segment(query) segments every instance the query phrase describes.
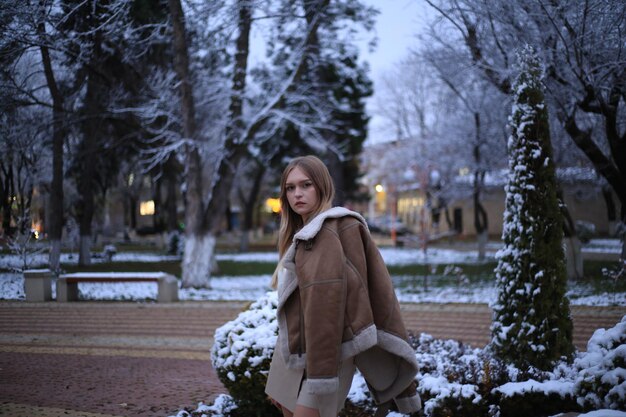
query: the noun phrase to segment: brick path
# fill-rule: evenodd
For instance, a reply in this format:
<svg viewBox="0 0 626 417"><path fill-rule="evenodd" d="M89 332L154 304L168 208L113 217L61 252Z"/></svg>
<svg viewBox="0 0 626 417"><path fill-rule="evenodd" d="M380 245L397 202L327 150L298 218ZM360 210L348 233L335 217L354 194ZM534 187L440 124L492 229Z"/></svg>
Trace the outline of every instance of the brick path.
<svg viewBox="0 0 626 417"><path fill-rule="evenodd" d="M156 417L173 415L183 407L195 407L199 401L209 401L224 390L211 367L209 353L215 328L236 316L247 304L242 302L186 302L167 304L107 302L46 303L0 302L0 416L13 417L21 416ZM402 309L408 329L415 333L424 332L443 338L453 338L481 347L489 341L490 309L485 305L449 304L403 304ZM595 308L573 306L572 311L575 343L579 349L585 349L586 341L596 328L614 326L626 312L626 307Z"/></svg>

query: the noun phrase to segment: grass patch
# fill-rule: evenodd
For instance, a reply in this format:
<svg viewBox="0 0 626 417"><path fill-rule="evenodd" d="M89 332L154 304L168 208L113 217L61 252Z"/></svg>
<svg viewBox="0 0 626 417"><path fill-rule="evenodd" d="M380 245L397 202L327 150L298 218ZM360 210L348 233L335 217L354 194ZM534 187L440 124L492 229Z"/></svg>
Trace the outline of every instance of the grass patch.
<svg viewBox="0 0 626 417"><path fill-rule="evenodd" d="M273 274L276 267L276 263L260 262L250 262L228 261L218 261L219 273L220 275L235 276L260 275Z"/></svg>
<svg viewBox="0 0 626 417"><path fill-rule="evenodd" d="M122 262L100 263L94 264L87 266L79 266L72 264L63 264L62 267L65 273L88 272L165 272L180 278L182 274L181 261L160 261L158 262ZM276 265L272 263L254 262L218 261L219 272L217 275L237 276L258 275L273 274Z"/></svg>
<svg viewBox="0 0 626 417"><path fill-rule="evenodd" d="M98 263L86 266L80 266L73 264L62 264L61 267L65 273L90 272L164 272L179 277L181 276L181 265L180 261L161 261L159 262L122 262Z"/></svg>
<svg viewBox="0 0 626 417"><path fill-rule="evenodd" d="M495 268L497 264L495 261L482 264L440 264L427 266L422 264L414 264L406 265L388 266L388 269L391 275L443 275L445 269L449 266L456 266L460 267L465 275L470 276L493 276Z"/></svg>

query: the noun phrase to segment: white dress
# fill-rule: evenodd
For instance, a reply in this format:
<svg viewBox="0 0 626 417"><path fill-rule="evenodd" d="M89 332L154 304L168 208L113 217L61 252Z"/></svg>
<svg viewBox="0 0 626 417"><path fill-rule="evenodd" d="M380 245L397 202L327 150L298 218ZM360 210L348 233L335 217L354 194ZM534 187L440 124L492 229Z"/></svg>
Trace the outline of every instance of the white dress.
<svg viewBox="0 0 626 417"><path fill-rule="evenodd" d="M343 407L351 386L354 373L356 369L352 358L344 361L340 364L339 379L339 388L337 392L325 395L319 395L309 394L306 385L307 381L304 377L304 369L288 369L281 353L275 348L271 363L265 391L268 395L290 411L294 412L296 405L300 405L318 410L321 417L336 417Z"/></svg>

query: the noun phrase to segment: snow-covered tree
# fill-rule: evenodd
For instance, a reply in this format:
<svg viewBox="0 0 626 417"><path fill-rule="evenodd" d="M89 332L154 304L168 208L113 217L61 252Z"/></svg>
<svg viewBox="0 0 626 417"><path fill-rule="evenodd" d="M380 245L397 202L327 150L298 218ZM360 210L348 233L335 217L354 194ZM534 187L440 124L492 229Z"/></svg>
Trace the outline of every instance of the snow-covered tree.
<svg viewBox="0 0 626 417"><path fill-rule="evenodd" d="M34 3L21 1L4 2L0 8L0 53L3 58L0 63L2 73L3 107L10 110L5 114L14 119L10 122L16 135L30 136L29 132L35 125L40 133L36 138L51 151L44 154L50 158L51 171L46 170L47 178L41 178L41 183L48 183L49 199L47 206L48 219L46 229L50 243L49 259L51 270L58 270L60 256L64 206L63 173L63 142L66 138L67 126L65 118L69 100L67 96L74 93L70 86L71 71L65 71L58 59L63 43L58 36L56 14L50 11L59 4L49 0ZM37 118L23 117L25 113L33 113L29 108L39 115Z"/></svg>
<svg viewBox="0 0 626 417"><path fill-rule="evenodd" d="M186 216L186 234L183 264L183 286L209 287L210 279L210 260L214 253L215 236L219 232L240 165L247 158L253 158L265 163L284 153L292 145L280 138L281 133L294 128L308 146L326 150L331 142L324 139L323 130L333 128L331 115L333 109L324 98L326 91L309 82L320 64L318 45L326 27L331 27L350 14L337 13L342 4L359 4L355 1L335 2L324 0L300 2L259 2L237 1L224 5L221 10L226 17L221 26L229 26L230 39L223 45L234 53L230 65L216 69L216 73L229 74L228 86L222 90L221 103L228 102L228 108L213 114L215 122L206 124L222 128L199 129L200 118L195 112L200 111L193 88L194 72L193 37L186 37L188 16L175 0L169 0L173 23L175 66L179 87L181 123L183 132L180 149L184 149ZM251 86L249 76L250 37L253 21L262 17L282 25L281 37L272 38L282 46L276 50L281 59L271 59L272 69L262 83ZM270 154L262 155L261 149L269 150ZM224 27L219 27L215 30L225 32Z"/></svg>
<svg viewBox="0 0 626 417"><path fill-rule="evenodd" d="M560 138L563 131L570 139L569 155L581 155L607 182L621 203L621 212L616 219L626 224L626 131L624 122L626 115L626 84L624 80L626 33L626 3L620 0L566 0L555 2L540 2L533 0L424 0L436 11L435 20L443 23L437 36L444 42L453 33L460 35L462 42L446 45L451 49L464 49L491 83L505 93L511 94L513 53L523 42L532 45L545 63L546 71L546 98L550 105L551 117L560 122L552 127L561 130L555 137ZM609 220L614 221L613 201L609 198L607 202ZM622 256L626 259L626 240L623 241Z"/></svg>
<svg viewBox="0 0 626 417"><path fill-rule="evenodd" d="M423 47L396 64L396 68L384 77L381 89L384 94L378 107L391 132L399 139L412 141L415 148L409 155L399 155L400 158L410 158L409 165L414 165L424 179L428 178L428 171L436 172L444 186L424 180L419 181L430 197L431 210L436 218L447 205L461 199L473 199L475 218L474 224L479 240L479 258L484 257L488 228L487 214L482 205L485 172L502 167L506 149L506 138L505 131L506 115L502 110L508 98L484 80L479 69L474 66L466 53L452 53L434 41L425 43ZM462 188L457 180L460 172L472 172L472 181L463 182Z"/></svg>
<svg viewBox="0 0 626 417"><path fill-rule="evenodd" d="M4 2L0 12L0 20L4 22L0 47L3 57L10 58L2 62L3 79L2 88L10 98L4 103L13 103L21 113L33 108L42 115L35 121L39 131L38 138L50 161L46 177L41 179L41 190L47 195L45 231L50 243L49 265L52 270L58 270L63 226L68 214L78 217L81 231L80 264L89 263L92 240L91 228L98 205L97 199L102 197L115 180L120 158L131 158L132 139L142 134L144 129L118 109L136 105L139 88L148 66L138 61L152 53L154 43L165 24L150 21L140 0L100 0L89 3L66 0L47 0L33 3L21 1ZM13 124L16 134L27 135L33 123L24 122ZM14 120L27 120L23 117Z"/></svg>
<svg viewBox="0 0 626 417"><path fill-rule="evenodd" d="M563 250L561 245L563 236L562 219L557 198L555 171L550 141L548 115L543 92L543 69L534 51L526 46L519 54L519 74L513 86L513 107L510 121L511 135L509 139L509 178L506 187L506 202L503 233L504 248L498 252L498 264L495 271L499 293L497 301L494 305L494 320L492 326L492 346L500 357L515 364L522 369L533 367L545 370L550 370L556 361L564 357L569 358L574 350L572 342L572 327L566 290L566 280Z"/></svg>
<svg viewBox="0 0 626 417"><path fill-rule="evenodd" d="M440 128L440 141L458 144L454 146L463 154L461 159L472 174L472 196L474 212L474 223L478 244L478 259L484 261L488 236L488 215L482 203L482 194L485 187L485 176L488 171L497 168L500 163L502 153L498 152L504 150L504 136L500 130L504 126L500 122L502 104L509 100L485 81L480 72L467 56L451 54L442 48L431 45L424 48L421 55L429 64L440 81L452 94L448 96L448 101L455 109L456 117L451 117L449 122L444 124L444 131Z"/></svg>

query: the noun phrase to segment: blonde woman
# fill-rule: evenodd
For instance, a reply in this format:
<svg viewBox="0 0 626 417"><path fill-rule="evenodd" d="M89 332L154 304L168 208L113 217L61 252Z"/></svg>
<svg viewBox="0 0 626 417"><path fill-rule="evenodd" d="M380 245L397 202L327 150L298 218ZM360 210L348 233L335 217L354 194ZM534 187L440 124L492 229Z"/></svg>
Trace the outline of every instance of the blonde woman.
<svg viewBox="0 0 626 417"><path fill-rule="evenodd" d="M418 369L414 352L407 342L407 335L389 275L378 250L371 238L364 219L358 214L342 207L332 207L334 188L328 169L315 155L294 158L282 173L280 196L282 211L278 242L280 259L272 284L278 291L278 312L279 334L267 381L266 392L274 404L281 409L285 417L335 417L343 407L350 388L355 368L359 369L367 381L371 393L377 404L388 404L394 400L400 412L407 413L418 411L421 406L414 379Z"/></svg>

